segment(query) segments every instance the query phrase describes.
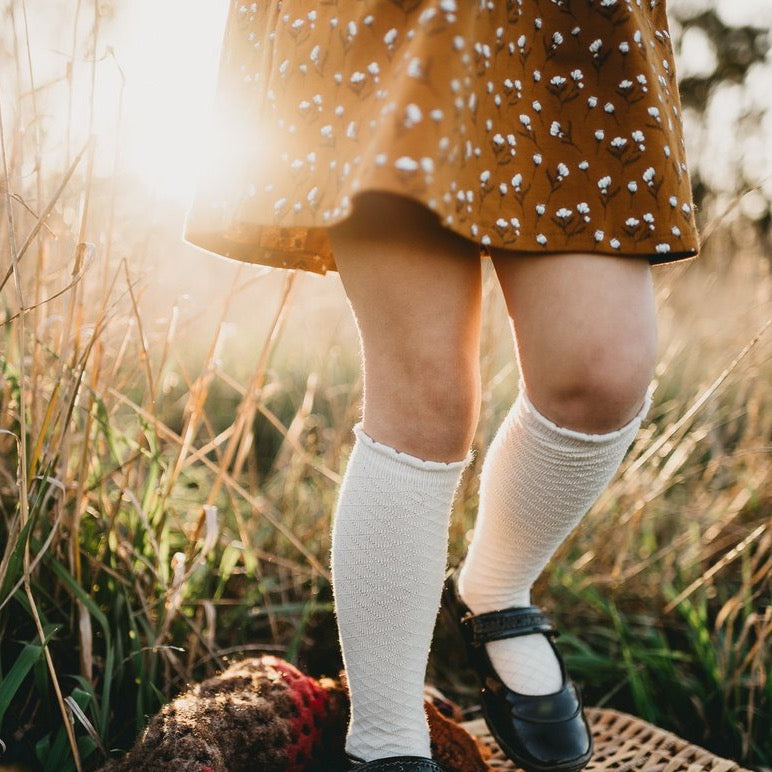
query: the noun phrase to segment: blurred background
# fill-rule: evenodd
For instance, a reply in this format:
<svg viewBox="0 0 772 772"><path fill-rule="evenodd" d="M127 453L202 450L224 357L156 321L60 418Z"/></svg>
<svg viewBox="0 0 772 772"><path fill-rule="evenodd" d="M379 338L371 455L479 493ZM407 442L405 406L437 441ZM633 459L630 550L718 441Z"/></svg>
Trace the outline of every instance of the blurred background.
<svg viewBox="0 0 772 772"><path fill-rule="evenodd" d="M358 338L337 272L323 276L236 263L184 244L180 235L209 135L218 56L228 5L224 0L0 0L0 112L3 146L0 174L0 314L0 763L24 763L29 769L94 769L129 746L165 700L244 655L273 651L315 675L337 673L340 664L331 605L328 563L330 517L361 404ZM769 643L772 628L769 454L772 444L770 341L772 226L772 6L768 0L668 0L683 106L687 152L704 251L697 259L654 268L661 347L653 411L618 475L539 580L533 597L574 625L558 641L588 703L626 710L751 768L772 767ZM516 362L502 297L488 261L484 261L483 411L475 442L481 455L462 483L451 532L451 563L460 560L474 522L477 476L485 448L516 394ZM474 680L439 626L428 677L474 714Z"/></svg>

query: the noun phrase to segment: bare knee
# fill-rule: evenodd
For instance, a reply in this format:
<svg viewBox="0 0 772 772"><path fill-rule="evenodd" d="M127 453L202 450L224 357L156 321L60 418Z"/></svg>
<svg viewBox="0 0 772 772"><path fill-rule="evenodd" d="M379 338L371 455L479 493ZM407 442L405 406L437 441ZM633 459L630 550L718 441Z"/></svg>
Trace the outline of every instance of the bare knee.
<svg viewBox="0 0 772 772"><path fill-rule="evenodd" d="M615 430L630 421L641 407L653 374L656 358L656 332L642 333L631 340L620 341L611 339L588 341L564 360L554 372L534 383L525 378L530 400L539 410L558 425L589 433L602 433Z"/></svg>
<svg viewBox="0 0 772 772"><path fill-rule="evenodd" d="M449 462L462 459L470 448L479 417L481 389L479 367L475 358L468 356L445 358L426 355L393 364L390 372L385 372L383 367L365 367L365 386L363 428L370 436L397 449L424 459Z"/></svg>

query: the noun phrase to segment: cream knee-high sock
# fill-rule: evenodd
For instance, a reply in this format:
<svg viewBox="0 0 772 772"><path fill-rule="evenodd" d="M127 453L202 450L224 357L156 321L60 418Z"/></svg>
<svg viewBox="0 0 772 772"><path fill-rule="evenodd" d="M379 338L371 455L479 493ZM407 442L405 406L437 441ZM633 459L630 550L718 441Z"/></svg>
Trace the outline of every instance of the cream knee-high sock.
<svg viewBox="0 0 772 772"><path fill-rule="evenodd" d="M356 436L340 489L332 530L331 564L334 600L343 658L351 697L351 715L345 746L347 752L366 761L397 755L431 756L428 726L423 703L423 690L428 654L439 605L447 559L449 518L462 471L475 455L472 448L463 460L451 462L424 460L377 441L363 431L361 420L352 428Z"/></svg>
<svg viewBox="0 0 772 772"><path fill-rule="evenodd" d="M648 391L638 414L620 429L603 434L588 434L559 426L538 412L529 399L521 379L519 394L499 428L486 454L481 472L478 514L471 543L458 580L458 592L473 614L531 604L530 592L532 585L557 549L589 509L613 477L650 407L652 395ZM539 633L487 643L487 652L496 671L509 688L524 694L546 694L559 690L561 683L559 664L546 637Z"/></svg>

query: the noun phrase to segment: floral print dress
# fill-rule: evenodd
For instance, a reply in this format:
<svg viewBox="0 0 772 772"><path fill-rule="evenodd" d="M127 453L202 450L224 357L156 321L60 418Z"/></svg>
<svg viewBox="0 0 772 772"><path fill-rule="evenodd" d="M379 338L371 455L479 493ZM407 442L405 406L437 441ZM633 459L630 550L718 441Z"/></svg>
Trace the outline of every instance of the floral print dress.
<svg viewBox="0 0 772 772"><path fill-rule="evenodd" d="M683 136L680 100L664 0L322 0L314 4L293 0L240 1L230 4L221 54L213 133L183 235L189 242L231 259L323 274L337 268L325 227L347 218L358 191L383 190L410 197L432 210L443 225L479 244L483 258L495 247L531 253L584 252L645 257L653 264L688 258L698 254L699 244Z"/></svg>

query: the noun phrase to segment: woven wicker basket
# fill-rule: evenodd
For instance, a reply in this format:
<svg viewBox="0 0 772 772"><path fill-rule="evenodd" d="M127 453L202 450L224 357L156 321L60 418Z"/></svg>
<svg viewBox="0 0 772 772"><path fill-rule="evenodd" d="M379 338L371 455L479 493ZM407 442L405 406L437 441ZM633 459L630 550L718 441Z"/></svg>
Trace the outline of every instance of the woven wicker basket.
<svg viewBox="0 0 772 772"><path fill-rule="evenodd" d="M649 772L675 772L682 769L691 772L749 772L733 761L716 756L701 747L689 743L675 735L633 716L611 709L585 707L585 713L592 728L594 743L594 756L584 769L588 772L599 770L645 770ZM480 718L460 724L469 732L474 735L493 752L488 762L491 769L500 770L515 770L519 769L514 763L506 759L495 741L490 735L484 719Z"/></svg>

